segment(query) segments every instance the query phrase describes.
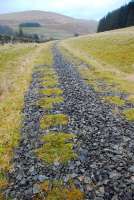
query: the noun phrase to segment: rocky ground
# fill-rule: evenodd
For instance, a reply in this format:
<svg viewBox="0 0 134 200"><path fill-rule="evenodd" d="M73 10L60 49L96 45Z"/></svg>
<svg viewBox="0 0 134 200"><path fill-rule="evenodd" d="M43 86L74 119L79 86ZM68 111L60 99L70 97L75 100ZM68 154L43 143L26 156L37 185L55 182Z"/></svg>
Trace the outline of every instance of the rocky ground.
<svg viewBox="0 0 134 200"><path fill-rule="evenodd" d="M37 71L33 74L31 86L25 97L25 105L23 113L23 126L21 132L21 138L20 145L16 150L14 160L14 170L10 175L10 186L5 194L15 200L32 200L34 196L40 192L37 183L52 179L63 180L65 186L71 176L75 184L81 191L85 193L85 200L134 200L134 123L130 123L119 117L115 117L112 113L112 109L110 105L106 105L99 99L99 95L82 80L72 64L67 61L66 60L56 47L53 48L54 60L54 67L58 75L61 89L63 90L64 103L58 106L55 106L51 113L62 112L68 115L70 120L68 126L62 128L69 133L74 133L77 137L74 141L74 150L78 156L74 161L69 161L67 165L58 163L51 165L44 164L41 160L38 159L34 152L41 144L39 137L43 134L47 134L40 129L39 124L39 119L46 113L37 104L37 102L40 97L39 92L40 87L41 68L46 66L39 66Z"/></svg>

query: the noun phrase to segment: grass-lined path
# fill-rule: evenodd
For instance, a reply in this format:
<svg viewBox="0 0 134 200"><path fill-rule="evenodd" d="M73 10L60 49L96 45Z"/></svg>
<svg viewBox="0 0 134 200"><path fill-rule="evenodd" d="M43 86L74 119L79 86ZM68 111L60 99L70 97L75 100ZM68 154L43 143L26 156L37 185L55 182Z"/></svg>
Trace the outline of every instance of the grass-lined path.
<svg viewBox="0 0 134 200"><path fill-rule="evenodd" d="M134 163L133 156L134 152L133 143L134 137L133 133L134 129L134 123L126 120L118 116L113 115L112 107L100 100L99 95L88 85L83 80L75 69L75 65L65 59L59 50L55 46L50 43L41 51L37 64L33 69L32 79L24 99L24 107L21 114L22 118L22 126L20 136L20 141L14 153L13 167L9 174L9 181L10 185L6 191L6 195L5 199L28 200L101 200L133 200L134 196Z"/></svg>
<svg viewBox="0 0 134 200"><path fill-rule="evenodd" d="M10 175L10 185L5 193L10 199L25 200L36 200L43 199L52 200L60 200L64 199L73 200L84 200L84 192L82 188L80 191L79 185L76 184L74 180L74 174L73 170L74 166L73 161L77 159L77 155L74 150L74 142L76 142L76 136L72 132L68 130L69 117L64 110L64 101L62 88L59 83L57 74L53 67L53 57L51 49L51 45L48 45L46 49L44 49L44 55L41 60L41 65L38 65L33 69L32 80L24 100L24 109L22 114L23 118L19 145L16 149L13 162L14 167Z"/></svg>

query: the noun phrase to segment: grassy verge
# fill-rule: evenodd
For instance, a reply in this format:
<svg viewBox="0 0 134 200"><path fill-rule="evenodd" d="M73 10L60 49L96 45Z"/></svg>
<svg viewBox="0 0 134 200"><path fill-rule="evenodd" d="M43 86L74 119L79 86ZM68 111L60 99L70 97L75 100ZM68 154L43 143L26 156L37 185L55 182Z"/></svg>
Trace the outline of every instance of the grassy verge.
<svg viewBox="0 0 134 200"><path fill-rule="evenodd" d="M134 28L129 28L120 30L112 31L96 34L90 35L92 36L87 36L69 39L65 40L60 44L60 48L63 50L64 54L73 55L77 59L87 64L87 66L82 64L80 65L77 61L77 67L82 76L89 84L93 86L96 91L101 92L110 92L113 94L111 98L113 104L113 95L116 100L115 105L118 97L123 104L124 99L126 103L133 103L134 91L134 86L133 88L134 80L134 32L133 34ZM121 95L123 92L126 96L126 98L122 99ZM132 111L131 113L131 117L134 118ZM125 115L128 120L131 119ZM110 101L110 96L109 99Z"/></svg>
<svg viewBox="0 0 134 200"><path fill-rule="evenodd" d="M0 49L0 104L0 125L1 123L0 130L0 199L5 199L2 196L2 191L8 184L5 175L10 169L11 171L12 166L10 162L12 158L13 154L13 150L18 143L19 139L19 132L21 125L21 111L23 107L24 99L24 93L28 88L31 78L32 71L34 64L39 64L41 60L44 55L44 50L46 47L46 45L24 44L17 44L13 45L9 45L1 46Z"/></svg>

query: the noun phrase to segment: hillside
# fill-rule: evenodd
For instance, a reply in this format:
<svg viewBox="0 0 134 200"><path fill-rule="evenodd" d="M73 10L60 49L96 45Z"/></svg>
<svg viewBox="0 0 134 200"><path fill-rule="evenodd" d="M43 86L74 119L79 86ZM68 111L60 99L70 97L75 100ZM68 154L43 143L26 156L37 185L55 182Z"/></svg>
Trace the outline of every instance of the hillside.
<svg viewBox="0 0 134 200"><path fill-rule="evenodd" d="M50 12L38 11L25 11L23 12L14 13L6 14L1 14L0 17L0 24L3 25L7 25L12 27L16 29L20 23L27 22L37 22L41 24L42 28L37 28L35 29L31 28L27 28L26 27L25 32L36 33L42 34L51 37L56 35L56 37L66 37L74 35L74 33L83 34L93 33L96 32L97 28L97 22L93 20L87 20L75 19L70 17L55 13Z"/></svg>
<svg viewBox="0 0 134 200"><path fill-rule="evenodd" d="M106 93L111 93L110 97L104 98L105 100L118 107L119 106L130 103L134 103L134 86L133 88L134 80L134 27L122 29L89 35L76 38L68 39L60 43L60 47L64 52L66 54L70 54L72 59L72 56L78 60L83 62L87 64L87 65L78 66L78 69L83 78L87 81L87 83L93 86L96 91L102 93L102 96L107 96ZM134 117L134 112L132 108L132 112L130 111L127 113L122 113L128 118L133 121ZM123 97L125 94L125 98Z"/></svg>

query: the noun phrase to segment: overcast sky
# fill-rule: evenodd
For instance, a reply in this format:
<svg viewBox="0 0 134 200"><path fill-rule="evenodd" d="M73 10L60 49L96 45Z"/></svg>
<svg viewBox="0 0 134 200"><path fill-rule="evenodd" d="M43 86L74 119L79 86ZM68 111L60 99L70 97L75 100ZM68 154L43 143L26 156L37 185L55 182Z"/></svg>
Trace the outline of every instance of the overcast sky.
<svg viewBox="0 0 134 200"><path fill-rule="evenodd" d="M130 1L131 0L0 0L0 13L14 12L18 11L31 10L38 10L51 11L67 15L78 18L93 19L99 19L105 15L110 11L119 7Z"/></svg>

